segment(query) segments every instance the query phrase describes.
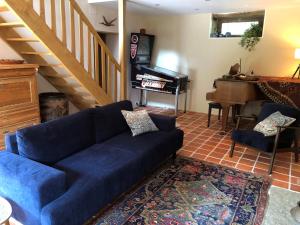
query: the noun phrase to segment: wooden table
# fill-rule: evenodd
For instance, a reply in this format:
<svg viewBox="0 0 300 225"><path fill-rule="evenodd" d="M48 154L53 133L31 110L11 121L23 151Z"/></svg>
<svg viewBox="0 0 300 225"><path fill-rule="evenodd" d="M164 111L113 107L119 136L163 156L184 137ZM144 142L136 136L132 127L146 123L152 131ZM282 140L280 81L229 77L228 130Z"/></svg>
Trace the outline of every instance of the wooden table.
<svg viewBox="0 0 300 225"><path fill-rule="evenodd" d="M0 198L0 224L7 225L11 224L9 223L9 219L11 216L12 212L12 208L10 204L5 198L1 197Z"/></svg>

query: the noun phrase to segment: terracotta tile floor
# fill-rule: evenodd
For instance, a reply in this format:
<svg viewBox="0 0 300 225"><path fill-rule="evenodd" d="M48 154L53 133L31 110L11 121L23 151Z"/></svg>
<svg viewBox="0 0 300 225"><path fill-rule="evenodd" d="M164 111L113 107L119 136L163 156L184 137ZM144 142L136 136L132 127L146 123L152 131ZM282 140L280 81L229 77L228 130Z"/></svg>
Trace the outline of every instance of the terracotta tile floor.
<svg viewBox="0 0 300 225"><path fill-rule="evenodd" d="M240 145L236 145L234 156L231 158L228 156L231 142L231 132L229 131L224 135L220 135L221 123L216 116L212 116L210 128L207 128L207 114L191 112L179 113L177 120L178 126L185 131L184 146L180 149L179 154L188 157L226 166L249 172L266 175L269 165L270 157L264 153L260 153L254 150ZM294 156L290 153L278 153L276 157L272 175L272 184L287 189L300 192L300 163L294 163ZM159 108L147 107L148 110L154 113L173 115L175 111Z"/></svg>

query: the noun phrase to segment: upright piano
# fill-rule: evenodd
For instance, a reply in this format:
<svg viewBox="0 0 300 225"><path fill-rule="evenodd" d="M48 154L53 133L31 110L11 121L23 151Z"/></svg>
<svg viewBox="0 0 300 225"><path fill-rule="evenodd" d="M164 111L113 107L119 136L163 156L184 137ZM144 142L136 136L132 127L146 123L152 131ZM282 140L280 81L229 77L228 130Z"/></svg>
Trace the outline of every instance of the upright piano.
<svg viewBox="0 0 300 225"><path fill-rule="evenodd" d="M213 92L206 93L206 100L211 101L217 102L221 104L223 109L222 116L222 131L226 131L226 129L229 111L231 106L238 105L244 105L251 101L258 100L267 100L282 104L286 104L291 106L295 108L300 108L300 81L292 79L285 77L269 77L259 76L256 81L252 81L236 80L232 79L228 80L220 79L216 79L214 87L217 89Z"/></svg>

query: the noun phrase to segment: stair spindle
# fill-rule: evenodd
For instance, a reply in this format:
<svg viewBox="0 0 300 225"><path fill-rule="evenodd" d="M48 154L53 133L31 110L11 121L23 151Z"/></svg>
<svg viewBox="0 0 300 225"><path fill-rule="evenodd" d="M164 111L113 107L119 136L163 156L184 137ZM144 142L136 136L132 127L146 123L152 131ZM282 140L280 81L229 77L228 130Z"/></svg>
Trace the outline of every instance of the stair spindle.
<svg viewBox="0 0 300 225"><path fill-rule="evenodd" d="M91 76L92 71L91 56L91 34L88 29L88 36L87 34L88 42L88 72Z"/></svg>
<svg viewBox="0 0 300 225"><path fill-rule="evenodd" d="M112 96L111 89L111 84L112 86L111 79L112 75L111 68L111 62L110 57L111 56L107 55L107 94L110 96Z"/></svg>
<svg viewBox="0 0 300 225"><path fill-rule="evenodd" d="M44 0L40 0L40 16L43 21L45 21L45 4Z"/></svg>
<svg viewBox="0 0 300 225"><path fill-rule="evenodd" d="M101 75L102 81L102 87L104 91L107 91L106 76L106 55L103 47L101 47L101 65L102 69L101 67L102 71Z"/></svg>
<svg viewBox="0 0 300 225"><path fill-rule="evenodd" d="M118 88L117 90L118 84L118 71L117 66L118 65L114 64L114 101L118 101L118 91L117 93Z"/></svg>
<svg viewBox="0 0 300 225"><path fill-rule="evenodd" d="M56 13L55 4L55 0L51 0L51 28L55 35L56 35Z"/></svg>
<svg viewBox="0 0 300 225"><path fill-rule="evenodd" d="M67 43L66 42L66 20L65 5L65 0L60 0L61 6L60 4L61 17L61 21L62 37L62 41L65 47Z"/></svg>
<svg viewBox="0 0 300 225"><path fill-rule="evenodd" d="M80 31L79 30L80 34L80 62L83 66L84 64L84 52L83 37L83 23L81 17L79 17L80 29L79 27Z"/></svg>
<svg viewBox="0 0 300 225"><path fill-rule="evenodd" d="M95 70L94 79L98 86L99 84L99 74L100 76L99 71L99 47L98 43L95 39L95 36L94 39L94 52L95 56L94 57L95 61L94 66L95 64Z"/></svg>
<svg viewBox="0 0 300 225"><path fill-rule="evenodd" d="M76 55L76 50L75 35L75 27L74 14L74 10L72 6L71 1L70 2L70 20L71 36L71 51L74 56Z"/></svg>

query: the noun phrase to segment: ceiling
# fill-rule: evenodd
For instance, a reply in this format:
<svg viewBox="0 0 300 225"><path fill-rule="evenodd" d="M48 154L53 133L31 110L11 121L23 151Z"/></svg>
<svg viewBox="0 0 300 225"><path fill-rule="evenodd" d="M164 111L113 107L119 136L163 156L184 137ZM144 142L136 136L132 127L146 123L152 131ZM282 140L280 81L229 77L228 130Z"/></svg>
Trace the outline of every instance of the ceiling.
<svg viewBox="0 0 300 225"><path fill-rule="evenodd" d="M277 7L276 8L296 7L300 5L300 0L127 0L128 4L127 5L129 11L140 13L150 14L185 14L208 13L217 13L236 12L251 11ZM88 0L89 3L98 4L109 7L117 8L117 0Z"/></svg>

